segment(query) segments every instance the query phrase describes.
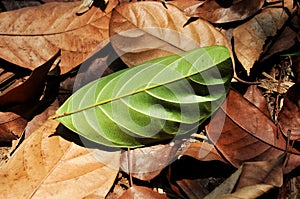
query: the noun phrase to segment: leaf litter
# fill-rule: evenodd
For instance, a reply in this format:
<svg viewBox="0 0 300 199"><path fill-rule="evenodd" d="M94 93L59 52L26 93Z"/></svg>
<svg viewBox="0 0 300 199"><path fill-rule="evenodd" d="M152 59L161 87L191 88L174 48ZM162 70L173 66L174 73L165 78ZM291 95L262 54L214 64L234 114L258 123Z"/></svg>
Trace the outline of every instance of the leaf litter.
<svg viewBox="0 0 300 199"><path fill-rule="evenodd" d="M297 173L299 162L297 134L298 120L297 84L290 88L292 82L296 82L299 70L297 57L292 57L291 72L285 73L286 67L279 64L280 69L274 72L269 70L278 59L278 54L284 51L294 53L294 46L299 44L299 29L295 17L286 16L281 6L287 6L291 14L295 15L296 6L292 8L294 1L287 1L272 7L268 2L258 1L245 8L247 0L237 1L224 5L218 1L189 1L184 4L180 0L164 2L132 2L120 1L120 5L116 5L116 1L108 1L107 10L103 12L97 8L97 1L80 16L72 15L79 7L80 3L65 3L45 4L40 7L27 8L14 11L1 13L3 18L20 16L17 21L2 20L7 22L0 25L4 31L2 35L3 49L1 58L14 64L14 68L24 68L32 72L41 65L47 62L58 50L62 50L61 61L57 66L62 71L62 75L57 76L64 84L68 78L76 75L76 67L100 52L102 58L106 56L111 57L109 53L103 52L103 47L109 42L104 39L110 36L120 37L129 28L134 28L132 34L125 35L126 39L144 31L148 23L150 27L159 28L165 27L170 28L175 25L175 32L186 37L195 39L196 32L201 35L212 36L201 28L204 24L215 34L206 41L200 41L198 45L213 45L211 41L222 37L222 44L232 49L232 55L237 55L235 72L244 78L263 82L264 78L273 78L267 85L249 86L239 82L231 85L242 93L240 87L249 87L247 93L243 96L232 90L227 98L227 105L223 105L208 123L207 131L195 137L183 138L183 143L175 146L165 145L156 145L124 151L121 158L123 171L111 170L97 161L83 159L90 155L74 157L66 160L53 152L60 148L70 146L75 153L85 149L61 137L44 135L56 133L58 123L50 120L43 122L53 110L44 111L47 107L39 108L34 113L24 114L20 108L12 109L26 118L15 116L25 122L18 132L18 136L22 135L26 123L39 112L43 112L34 127L42 125L40 130L33 130L18 147L7 163L1 164L0 172L4 177L0 181L5 190L0 192L0 196L9 196L14 193L17 198L28 192L22 190L23 185L28 190L37 189L33 197L46 197L49 190L55 191L58 197L76 191L76 179L82 180L82 189L94 189L85 193L90 197L111 198L115 195L134 198L151 194L152 198L197 198L210 197L214 192L220 198L256 198L260 196L285 197L293 198L292 194L300 196L288 187L294 187L299 190L297 178L290 179L288 174L292 171ZM98 70L113 73L120 69L152 58L156 58L164 54L156 50L157 46L150 49L144 48L148 39L130 40L135 46L126 50L125 57L121 49L127 46L111 41L122 60L118 60L117 66L103 65L87 71L93 74ZM66 28L67 21L70 27L81 19L81 25L88 24L93 19L98 20L100 15L102 26L96 25L99 34L108 35L103 37L86 37L94 31L81 28L76 36L82 39L74 45L83 45L72 48L72 44L67 43L67 39L72 39ZM250 31L249 41L241 45L237 41L247 35L237 31L244 26L247 30L253 23L254 18L258 23L267 22L260 41L256 39L260 31ZM86 166L99 165L99 176L109 174L109 181L106 185L103 178L88 177L79 172L76 178L73 171L80 164L83 172L94 171ZM35 182L42 178L32 171L30 167L38 169L44 174L49 176L41 186L34 187L34 183L19 184L29 179ZM71 171L60 175L48 172L55 159L59 167L64 168L64 162ZM47 39L52 39L56 47L36 46L32 32L38 40L45 34ZM33 10L37 13L43 11L54 14L34 21L26 16ZM48 68L40 82L34 81L40 88L51 88L49 79ZM156 37L162 40L163 45L172 44L181 51L187 50L178 43L165 39L163 35ZM265 12L276 9L277 14L270 21L260 17ZM52 18L57 18L61 23L57 26L50 27L41 21ZM234 30L232 46L222 32ZM58 183L66 183L64 190L48 188ZM33 158L40 158L40 151L48 155L42 164ZM152 10L153 16L140 16L145 8ZM28 167L26 177L22 177L24 165L20 164L22 158ZM107 158L116 163L120 160L120 155L112 155ZM8 77L5 84L15 78L4 68L4 72ZM101 184L95 190L91 185L97 178ZM173 168L179 161L184 165L179 171ZM82 72L83 77L79 87L89 81ZM174 14L178 15L176 19L177 23L172 23L167 16L172 18ZM53 142L54 150L48 145L41 145L41 139L43 143ZM47 37L52 30L58 31L56 36ZM151 32L146 34L145 38L150 38L157 35ZM187 23L191 16L201 18ZM164 166L157 168L155 162L161 162ZM189 171L194 177L180 174ZM10 98L23 101L15 94ZM154 25L151 17L155 17L158 24ZM283 21L274 26L274 19ZM115 18L111 19L111 10L115 7L113 14ZM284 100L279 98L288 90ZM128 165L134 166L132 171L128 171ZM210 176L200 176L209 171ZM69 181L62 181L70 174ZM146 57L150 51L154 57ZM46 106L50 105L55 99L51 99ZM214 165L203 169L205 164ZM247 49L256 49L247 54ZM24 35L28 34L28 39L24 41ZM8 92L4 86L1 91ZM146 155L156 151L153 156ZM282 183L283 176L288 179ZM28 18L32 25L25 22ZM185 42L185 38L181 36L181 41ZM242 12L236 13L237 7ZM221 131L219 124L224 125ZM13 31L8 27L16 27ZM285 89L277 88L285 85ZM71 85L70 93L74 92ZM78 194L77 198L85 197ZM127 13L132 9L132 15ZM193 159L191 164L187 159ZM64 19L67 14L70 18ZM35 96L43 96L43 93Z"/></svg>

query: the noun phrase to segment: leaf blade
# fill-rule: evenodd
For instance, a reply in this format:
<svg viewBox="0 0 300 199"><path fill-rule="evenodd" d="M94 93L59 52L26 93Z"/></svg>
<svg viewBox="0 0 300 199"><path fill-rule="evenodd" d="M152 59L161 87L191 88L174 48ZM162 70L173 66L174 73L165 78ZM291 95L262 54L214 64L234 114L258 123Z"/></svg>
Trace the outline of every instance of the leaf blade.
<svg viewBox="0 0 300 199"><path fill-rule="evenodd" d="M146 62L137 66L100 79L89 84L78 91L61 106L57 113L58 120L68 127L72 130L96 142L110 146L135 147L171 138L177 133L185 133L192 131L215 111L221 104L225 98L232 75L232 69L230 55L229 51L225 47L217 46L211 46L211 47L199 48L177 55L160 58ZM149 92L155 93L161 97L159 99L154 95L149 95ZM98 140L94 137L99 136L105 138L104 140ZM177 103L172 102L170 98L177 98ZM89 132L87 133L85 128L86 124ZM198 111L204 112L201 116ZM220 79L218 81L210 79ZM191 81L196 79L200 81ZM182 93L185 89L185 94Z"/></svg>

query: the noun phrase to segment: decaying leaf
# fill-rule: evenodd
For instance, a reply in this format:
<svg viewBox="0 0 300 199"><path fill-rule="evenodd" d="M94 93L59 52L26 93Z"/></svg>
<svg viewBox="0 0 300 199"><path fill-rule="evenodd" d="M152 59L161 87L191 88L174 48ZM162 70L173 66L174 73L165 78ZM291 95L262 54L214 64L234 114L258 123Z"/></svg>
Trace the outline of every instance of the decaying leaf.
<svg viewBox="0 0 300 199"><path fill-rule="evenodd" d="M243 97L253 104L254 105L263 113L267 116L270 117L270 112L268 111L267 102L265 98L259 90L257 86L256 85L253 85L249 86L246 92Z"/></svg>
<svg viewBox="0 0 300 199"><path fill-rule="evenodd" d="M118 171L119 164L120 152L108 152L95 149L89 149L81 147L71 142L65 140L58 136L49 136L55 132L59 122L52 120L48 120L45 124L24 141L9 161L0 168L0 198L76 198L80 199L85 197L96 198L104 198L113 184Z"/></svg>
<svg viewBox="0 0 300 199"><path fill-rule="evenodd" d="M187 10L186 13L188 16L197 17L207 20L213 23L225 23L243 20L253 15L259 11L262 7L265 1L263 0L241 0L225 1L207 0L196 9L194 10ZM223 4L229 4L227 5L221 5Z"/></svg>
<svg viewBox="0 0 300 199"><path fill-rule="evenodd" d="M255 16L247 22L239 26L233 31L234 43L234 50L236 54L238 59L241 63L246 71L249 76L250 74L250 70L266 48L266 43L267 39L276 35L277 31L281 29L288 18L288 14L281 8L266 8L260 13Z"/></svg>
<svg viewBox="0 0 300 199"><path fill-rule="evenodd" d="M113 11L110 26L110 33L112 45L123 61L129 66L133 66L155 58L179 53L200 47L216 45L222 45L230 48L225 37L209 23L203 20L198 20L185 26L185 24L189 18L180 10L172 5L168 5L166 9L161 2L146 1L144 2L138 2L120 5Z"/></svg>
<svg viewBox="0 0 300 199"><path fill-rule="evenodd" d="M59 107L58 100L55 100L48 108L41 113L37 115L31 120L28 123L25 129L25 139L28 137L45 123L49 118L51 116L55 114L55 112L58 108Z"/></svg>
<svg viewBox="0 0 300 199"><path fill-rule="evenodd" d="M224 198L256 198L264 194L272 188L282 186L283 180L283 173L282 169L284 157L284 155L279 156L281 157L275 159L271 159L267 161L251 162L246 162L241 165L238 170L227 179L219 186L213 191L205 197L205 199ZM254 189L251 193L250 189Z"/></svg>
<svg viewBox="0 0 300 199"><path fill-rule="evenodd" d="M16 139L20 137L20 136L23 132L27 124L27 121L20 116L14 113L10 112L0 112L0 142L9 142Z"/></svg>
<svg viewBox="0 0 300 199"><path fill-rule="evenodd" d="M142 199L168 199L168 197L164 194L160 194L154 191L149 188L140 186L134 186L125 191L124 194L118 199Z"/></svg>
<svg viewBox="0 0 300 199"><path fill-rule="evenodd" d="M296 83L291 87L289 89L285 95L283 106L278 116L278 126L281 132L292 140L299 140L300 136L300 83Z"/></svg>
<svg viewBox="0 0 300 199"><path fill-rule="evenodd" d="M206 142L196 142L190 144L187 149L185 149L183 153L181 155L189 156L201 161L207 161L218 160L222 162L227 163L227 161L223 159L223 158L215 148L213 145Z"/></svg>
<svg viewBox="0 0 300 199"><path fill-rule="evenodd" d="M10 62L20 66L28 68L32 70L47 61L51 57L60 49L61 51L61 60L60 67L63 74L67 72L74 67L82 63L87 57L91 55L93 50L100 48L107 44L108 34L108 29L111 9L116 5L117 1L112 0L108 6L106 12L102 12L99 8L94 7L86 14L79 16L76 15L76 10L81 2L69 2L61 3L57 2L49 3L35 7L30 7L8 12L0 13L0 17L2 21L0 25L0 47L1 45L0 57Z"/></svg>
<svg viewBox="0 0 300 199"><path fill-rule="evenodd" d="M196 131L198 127L202 123L214 113L225 99L231 80L233 73L232 64L229 52L224 46L211 46L209 47L199 48L177 55L169 56L156 59L149 61L132 68L128 68L92 82L74 93L59 109L55 117L70 129L92 141L105 145L115 147L129 147L133 148L152 144L172 139L177 135L192 133Z"/></svg>
<svg viewBox="0 0 300 199"><path fill-rule="evenodd" d="M146 181L149 181L155 177L167 166L173 162L176 158L176 153L179 146L172 146L168 144L158 145L153 146L134 149L126 152L122 153L121 158L121 169L129 174L130 172L133 177Z"/></svg>
<svg viewBox="0 0 300 199"><path fill-rule="evenodd" d="M51 67L60 54L61 53L56 53L52 58L42 65L34 69L31 74L27 80L20 84L15 86L15 87L4 90L0 95L0 104L1 110L12 111L21 115L26 118L27 114L26 111L28 108L34 109L30 106L34 106L38 102L42 95L45 89L46 77Z"/></svg>
<svg viewBox="0 0 300 199"><path fill-rule="evenodd" d="M277 133L277 129L270 119L257 108L237 93L233 91L230 91L226 101L217 112L207 128L208 135L217 148L230 163L236 167L239 167L243 162L250 161L263 161L271 159L269 158L279 157L286 149L286 141L281 133ZM299 165L300 155L290 155L289 161L286 167L284 167L284 172L286 173L297 167ZM300 154L296 149L290 149L293 153Z"/></svg>

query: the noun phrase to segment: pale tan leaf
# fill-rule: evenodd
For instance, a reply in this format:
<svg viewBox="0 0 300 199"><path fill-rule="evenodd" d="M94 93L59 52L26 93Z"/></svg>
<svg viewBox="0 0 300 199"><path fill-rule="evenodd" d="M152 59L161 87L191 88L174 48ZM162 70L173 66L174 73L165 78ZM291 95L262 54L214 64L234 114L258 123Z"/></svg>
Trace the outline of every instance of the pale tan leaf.
<svg viewBox="0 0 300 199"><path fill-rule="evenodd" d="M234 47L236 55L238 59L246 70L248 75L250 75L250 71L254 64L260 57L264 50L266 43L267 38L275 36L278 30L282 28L285 22L287 21L288 17L287 13L281 8L266 8L259 14L258 14L249 21L239 26L233 31L234 43Z"/></svg>
<svg viewBox="0 0 300 199"><path fill-rule="evenodd" d="M76 16L76 10L81 2L54 2L35 7L30 7L13 11L0 13L1 22L0 27L0 44L1 48L0 55L1 58L18 65L32 70L45 62L51 57L61 48L61 62L60 64L62 73L65 73L74 67L80 64L91 54L94 49L103 47L107 42L108 36L108 29L110 17L110 10L116 5L116 1L112 0L110 5L108 5L106 12L102 12L99 8L94 7L88 12L80 16Z"/></svg>
<svg viewBox="0 0 300 199"><path fill-rule="evenodd" d="M144 2L136 2L119 6L113 11L110 26L110 33L112 45L121 58L127 65L132 66L159 57L178 53L200 47L215 45L223 45L229 47L228 43L225 37L209 23L203 20L198 20L188 25L184 26L189 18L180 10L172 5L167 5L166 9L161 2L146 1Z"/></svg>
<svg viewBox="0 0 300 199"><path fill-rule="evenodd" d="M53 120L49 120L21 144L13 156L0 170L0 198L82 198L86 197L97 198L104 198L113 184L118 171L120 152L108 152L95 149L89 149L81 147L71 142L65 140L58 136L48 136L55 132L59 123Z"/></svg>

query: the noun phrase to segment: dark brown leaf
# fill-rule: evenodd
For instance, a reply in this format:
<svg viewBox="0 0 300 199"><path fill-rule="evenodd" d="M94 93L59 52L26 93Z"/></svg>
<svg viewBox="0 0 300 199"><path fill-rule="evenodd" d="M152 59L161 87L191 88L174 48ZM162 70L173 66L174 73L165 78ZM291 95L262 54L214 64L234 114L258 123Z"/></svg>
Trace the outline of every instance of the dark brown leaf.
<svg viewBox="0 0 300 199"><path fill-rule="evenodd" d="M227 100L217 112L207 128L208 135L218 149L228 161L236 167L239 167L243 162L252 161L265 161L275 157L279 157L286 149L286 142L281 133L277 134L277 129L270 119L257 108L237 93L230 90ZM291 155L287 167L284 168L284 172L288 172L297 167L300 162L300 155ZM299 154L299 152L292 148L292 152Z"/></svg>
<svg viewBox="0 0 300 199"><path fill-rule="evenodd" d="M191 143L186 150L183 151L182 155L189 156L201 161L208 161L217 160L227 163L227 161L223 159L221 155L218 152L213 145L206 142L198 142L194 143Z"/></svg>
<svg viewBox="0 0 300 199"><path fill-rule="evenodd" d="M160 194L146 187L136 186L134 186L130 188L118 199L167 199L168 197L164 194Z"/></svg>
<svg viewBox="0 0 300 199"><path fill-rule="evenodd" d="M10 112L0 112L0 142L9 142L11 141L19 138L23 132L27 124L27 121L20 116L14 113Z"/></svg>
<svg viewBox="0 0 300 199"><path fill-rule="evenodd" d="M129 151L129 165L128 163L128 152L122 153L121 158L121 169L126 172L132 174L132 176L141 180L149 181L155 177L167 166L173 162L176 158L176 154L178 147L177 145L172 146L168 144L163 145L155 145L153 146L134 149ZM128 170L128 165L130 168Z"/></svg>
<svg viewBox="0 0 300 199"><path fill-rule="evenodd" d="M195 17L199 17L203 19L207 20L213 23L225 23L243 20L253 15L259 11L262 7L264 3L264 0L242 0L224 1L208 0L197 8L196 10L192 9L190 10L186 10L186 14L189 16ZM221 5L220 2L225 2ZM229 3L224 3L227 2Z"/></svg>
<svg viewBox="0 0 300 199"><path fill-rule="evenodd" d="M250 86L249 86L245 94L244 93L244 98L246 99L254 105L263 113L267 116L270 117L270 114L268 110L267 103L266 99L265 98L259 90L256 85L252 85Z"/></svg>
<svg viewBox="0 0 300 199"><path fill-rule="evenodd" d="M285 95L282 109L279 113L278 118L278 126L281 131L285 136L289 136L291 140L299 140L300 136L300 83L296 83L291 87L289 89ZM287 134L290 133L290 135Z"/></svg>

